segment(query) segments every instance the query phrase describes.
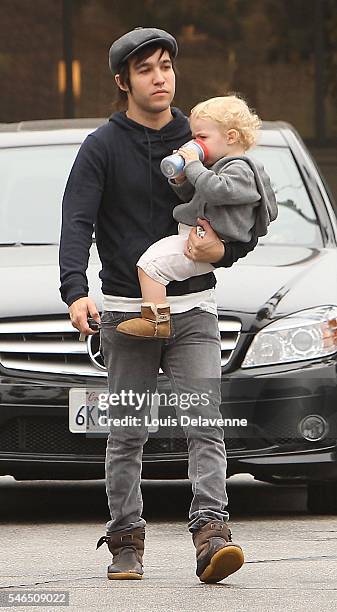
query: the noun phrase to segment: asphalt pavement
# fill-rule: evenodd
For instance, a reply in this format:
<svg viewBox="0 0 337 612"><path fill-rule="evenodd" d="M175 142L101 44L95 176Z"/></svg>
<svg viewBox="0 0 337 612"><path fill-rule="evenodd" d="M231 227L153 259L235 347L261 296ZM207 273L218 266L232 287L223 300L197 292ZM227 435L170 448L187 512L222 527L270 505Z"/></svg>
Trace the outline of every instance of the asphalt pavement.
<svg viewBox="0 0 337 612"><path fill-rule="evenodd" d="M140 581L107 581L105 569L111 558L105 545L96 551L96 541L104 532L105 521L109 518L103 481L63 482L39 481L16 482L11 477L0 477L0 600L14 590L42 595L46 591L69 591L69 606L60 609L82 612L88 611L133 612L230 612L278 611L287 612L328 612L337 610L337 525L335 516L310 516L306 510L306 488L302 486L278 486L257 482L247 475L229 478L228 488L233 539L244 548L246 563L240 571L215 585L201 584L195 574L195 554L191 538L186 526L191 494L188 481L143 481L144 513L147 523L144 579ZM6 610L54 612L59 606L22 606L17 603L15 607L0 607L0 611Z"/></svg>

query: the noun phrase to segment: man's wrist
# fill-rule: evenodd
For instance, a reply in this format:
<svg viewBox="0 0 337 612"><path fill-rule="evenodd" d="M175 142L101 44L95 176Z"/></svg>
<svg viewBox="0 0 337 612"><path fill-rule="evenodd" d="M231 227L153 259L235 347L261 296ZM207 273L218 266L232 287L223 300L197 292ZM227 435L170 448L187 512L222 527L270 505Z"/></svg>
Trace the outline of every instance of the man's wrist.
<svg viewBox="0 0 337 612"><path fill-rule="evenodd" d="M78 293L70 294L69 298L67 299L66 303L68 307L69 308L73 303L82 298L87 298L89 294L85 293L81 292L82 293Z"/></svg>
<svg viewBox="0 0 337 612"><path fill-rule="evenodd" d="M223 246L223 253L221 257L216 261L211 263L215 268L222 267L227 263L228 257L227 246L225 246L225 244L223 240L221 240L221 242Z"/></svg>
<svg viewBox="0 0 337 612"><path fill-rule="evenodd" d="M221 257L220 255L219 259L214 262L210 263L215 267L217 267L221 266L221 263L224 258L226 254L226 249L225 244L223 240L221 240L221 243L223 247L223 251Z"/></svg>

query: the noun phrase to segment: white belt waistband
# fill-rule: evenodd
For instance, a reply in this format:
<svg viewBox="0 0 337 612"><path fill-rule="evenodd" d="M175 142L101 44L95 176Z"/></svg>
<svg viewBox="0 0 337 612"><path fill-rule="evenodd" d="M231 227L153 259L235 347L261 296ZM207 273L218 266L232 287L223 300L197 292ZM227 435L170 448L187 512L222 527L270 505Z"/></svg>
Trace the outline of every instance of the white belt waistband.
<svg viewBox="0 0 337 612"><path fill-rule="evenodd" d="M217 313L217 306L215 298L215 290L213 288L198 292L176 296L167 296L167 300L170 305L171 313L176 314L190 310L197 307L216 315ZM132 298L109 295L103 295L103 309L108 311L135 312L140 313L142 301L142 298Z"/></svg>

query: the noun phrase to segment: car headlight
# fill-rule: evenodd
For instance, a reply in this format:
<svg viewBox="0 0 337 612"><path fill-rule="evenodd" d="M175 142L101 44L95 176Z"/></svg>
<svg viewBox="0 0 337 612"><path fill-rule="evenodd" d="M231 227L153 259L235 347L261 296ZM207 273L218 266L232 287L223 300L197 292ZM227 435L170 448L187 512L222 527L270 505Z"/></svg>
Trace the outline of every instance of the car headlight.
<svg viewBox="0 0 337 612"><path fill-rule="evenodd" d="M331 355L337 351L337 306L323 306L298 312L282 318L268 325L257 333L248 350L245 358L241 367L244 368L312 359Z"/></svg>

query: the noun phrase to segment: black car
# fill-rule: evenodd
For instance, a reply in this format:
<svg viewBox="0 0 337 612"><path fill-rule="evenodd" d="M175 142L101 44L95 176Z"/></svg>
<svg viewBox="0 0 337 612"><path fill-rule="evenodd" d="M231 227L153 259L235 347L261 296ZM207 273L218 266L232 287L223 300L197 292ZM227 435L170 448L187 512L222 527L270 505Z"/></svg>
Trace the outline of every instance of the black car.
<svg viewBox="0 0 337 612"><path fill-rule="evenodd" d="M337 508L337 376L337 228L331 196L301 139L290 125L280 122L264 123L259 145L249 153L263 162L277 194L279 216L255 250L231 268L217 270L217 296L222 349L222 414L230 426L224 428L228 455L228 474L249 473L266 482L308 483L308 509L313 512L335 512ZM80 143L102 120L87 119L32 122L0 126L1 185L0 216L0 474L12 474L16 479L103 478L106 434L97 431L97 396L107 390L106 372L99 350L99 335L92 336L81 342L68 317L67 309L59 297L58 244L60 229L60 205L66 180ZM172 430L153 427L144 449L143 477L182 477L187 475L187 451L185 439ZM98 275L100 265L93 237L88 275L92 296L101 307L101 296ZM167 390L169 384L163 373L158 374L158 390ZM153 405L151 411L155 414L163 408Z"/></svg>

